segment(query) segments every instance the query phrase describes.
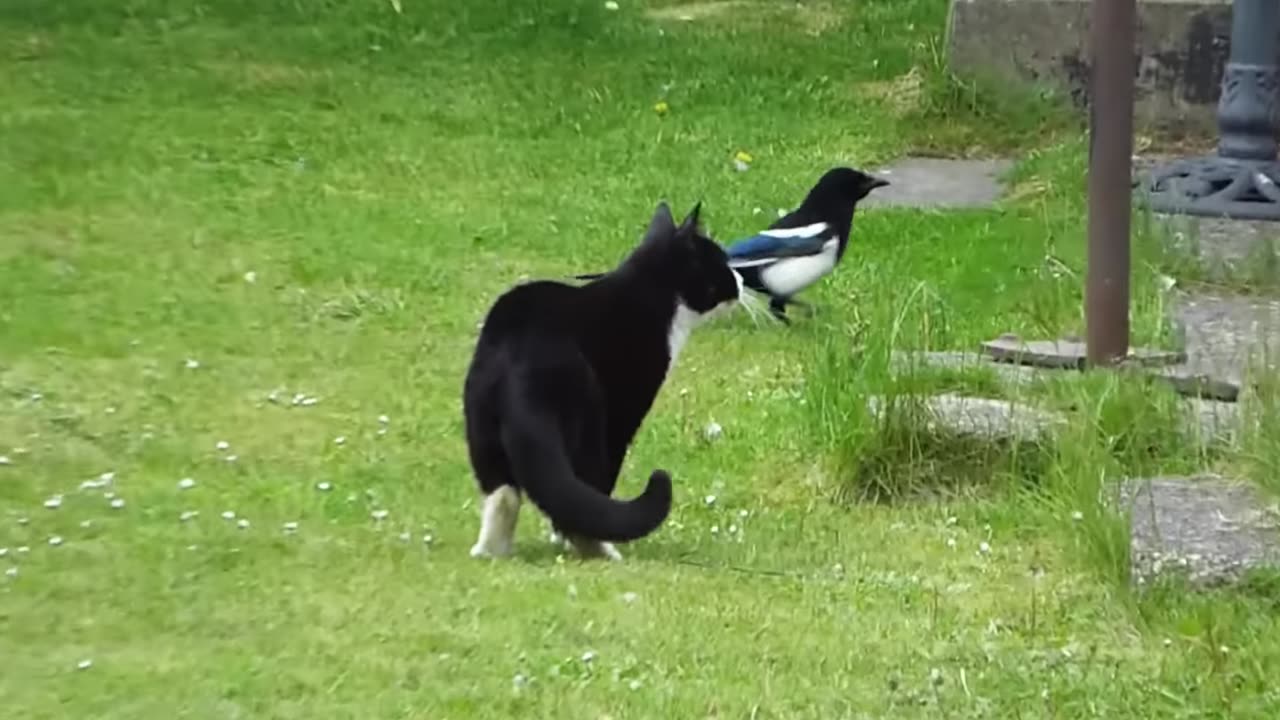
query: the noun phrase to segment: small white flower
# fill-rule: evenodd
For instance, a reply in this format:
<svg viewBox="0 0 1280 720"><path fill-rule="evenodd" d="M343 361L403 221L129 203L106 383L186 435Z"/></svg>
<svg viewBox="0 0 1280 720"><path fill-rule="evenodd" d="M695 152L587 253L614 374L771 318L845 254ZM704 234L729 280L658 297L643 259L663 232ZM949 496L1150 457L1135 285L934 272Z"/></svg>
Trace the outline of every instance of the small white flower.
<svg viewBox="0 0 1280 720"><path fill-rule="evenodd" d="M12 461L9 457L4 455L0 455L0 466L7 466L12 465Z"/></svg>
<svg viewBox="0 0 1280 720"><path fill-rule="evenodd" d="M196 369L200 367L200 362L194 359L188 358L185 362L185 367L188 369Z"/></svg>
<svg viewBox="0 0 1280 720"><path fill-rule="evenodd" d="M199 513L198 511L192 511L188 510L181 513L179 517L180 521L186 522L198 517Z"/></svg>
<svg viewBox="0 0 1280 720"><path fill-rule="evenodd" d="M1157 276L1157 283L1161 289L1163 291L1167 292L1175 287L1177 283L1175 278L1162 274Z"/></svg>
<svg viewBox="0 0 1280 720"><path fill-rule="evenodd" d="M60 494L51 497L43 503L44 507L50 509L58 509L62 504L63 498Z"/></svg>
<svg viewBox="0 0 1280 720"><path fill-rule="evenodd" d="M115 497L116 493L112 491L107 491L102 494L104 498L109 500Z"/></svg>
<svg viewBox="0 0 1280 720"><path fill-rule="evenodd" d="M80 660L76 667L80 670L86 670L93 666L93 662L91 659Z"/></svg>
<svg viewBox="0 0 1280 720"><path fill-rule="evenodd" d="M224 451L229 449L230 445L226 440L220 440L215 445L215 449L219 451Z"/></svg>
<svg viewBox="0 0 1280 720"><path fill-rule="evenodd" d="M720 530L718 525L713 525L710 529L711 534L718 534Z"/></svg>
<svg viewBox="0 0 1280 720"><path fill-rule="evenodd" d="M283 528L284 532L289 533L293 533L297 531L299 526L297 522L292 521L283 523Z"/></svg>
<svg viewBox="0 0 1280 720"><path fill-rule="evenodd" d="M228 510L221 513L221 517L226 520L233 520L236 518L236 514L234 511Z"/></svg>
<svg viewBox="0 0 1280 720"><path fill-rule="evenodd" d="M391 421L388 415L383 414L378 416L378 422L381 424L387 424Z"/></svg>
<svg viewBox="0 0 1280 720"><path fill-rule="evenodd" d="M605 10L615 11L619 10L619 4L614 0L607 0L604 4Z"/></svg>
<svg viewBox="0 0 1280 720"><path fill-rule="evenodd" d="M1163 641L1163 645L1166 647L1170 647L1173 643L1172 639L1166 638Z"/></svg>
<svg viewBox="0 0 1280 720"><path fill-rule="evenodd" d="M301 405L306 406L312 406L318 403L318 398L314 397L308 396L301 401Z"/></svg>
<svg viewBox="0 0 1280 720"><path fill-rule="evenodd" d="M13 578L18 576L19 571L18 567L14 566L9 568L5 572L6 576Z"/></svg>
<svg viewBox="0 0 1280 720"><path fill-rule="evenodd" d="M196 487L196 482L193 478L187 477L181 479L178 483L178 488L182 490L187 490Z"/></svg>
<svg viewBox="0 0 1280 720"><path fill-rule="evenodd" d="M708 494L704 500L706 505L710 506L714 504L717 498L714 494Z"/></svg>
<svg viewBox="0 0 1280 720"><path fill-rule="evenodd" d="M105 408L104 412L107 414L114 414L117 412L117 408L113 406L108 406L110 407Z"/></svg>
<svg viewBox="0 0 1280 720"><path fill-rule="evenodd" d="M1071 520L1078 522L1082 520L1084 516L1082 512L1078 510L1071 512Z"/></svg>
<svg viewBox="0 0 1280 720"><path fill-rule="evenodd" d="M16 522L20 525L26 526L29 522L29 518L25 517L19 517Z"/></svg>
<svg viewBox="0 0 1280 720"><path fill-rule="evenodd" d="M622 594L622 599L625 603L630 604L634 603L638 597L637 593L628 591Z"/></svg>
<svg viewBox="0 0 1280 720"><path fill-rule="evenodd" d="M955 548L957 544L955 538L949 538L945 541L948 548Z"/></svg>
<svg viewBox="0 0 1280 720"><path fill-rule="evenodd" d="M255 271L247 271L243 277L245 281L250 284L256 283L257 275Z"/></svg>
<svg viewBox="0 0 1280 720"><path fill-rule="evenodd" d="M376 435L380 436L384 436L386 435L388 431L386 427L381 427L376 431Z"/></svg>
<svg viewBox="0 0 1280 720"><path fill-rule="evenodd" d="M581 658L582 662L588 663L592 662L596 657L596 652L588 650L584 653Z"/></svg>
<svg viewBox="0 0 1280 720"><path fill-rule="evenodd" d="M7 555L9 551L7 547L0 547L0 557L3 557Z"/></svg>
<svg viewBox="0 0 1280 720"><path fill-rule="evenodd" d="M719 423L712 421L704 428L704 436L709 440L714 440L720 437L723 432L723 428Z"/></svg>
<svg viewBox="0 0 1280 720"><path fill-rule="evenodd" d="M728 532L731 534L738 532L738 526L735 524L731 524L728 528Z"/></svg>
<svg viewBox="0 0 1280 720"><path fill-rule="evenodd" d="M957 524L958 520L955 516L949 516L946 520L946 526L953 526Z"/></svg>
<svg viewBox="0 0 1280 720"><path fill-rule="evenodd" d="M16 547L16 552L19 554L26 554L30 552L30 547L25 545Z"/></svg>
<svg viewBox="0 0 1280 720"><path fill-rule="evenodd" d="M48 538L48 544L52 546L59 546L63 543L63 539L59 536L55 535Z"/></svg>
<svg viewBox="0 0 1280 720"><path fill-rule="evenodd" d="M306 399L306 395L302 393L298 393L293 396L292 400L292 404L296 405L300 405Z"/></svg>
<svg viewBox="0 0 1280 720"><path fill-rule="evenodd" d="M338 445L343 445L346 441L346 436L338 436L334 438L334 443Z"/></svg>
<svg viewBox="0 0 1280 720"><path fill-rule="evenodd" d="M238 459L238 455L233 454L227 456L224 458L225 462L232 463L236 462Z"/></svg>
<svg viewBox="0 0 1280 720"><path fill-rule="evenodd" d="M432 544L434 540L433 535L429 534L425 534L423 537L423 543L428 545Z"/></svg>
<svg viewBox="0 0 1280 720"><path fill-rule="evenodd" d="M778 218L782 218L786 215L788 211L783 208L778 208L776 212Z"/></svg>
<svg viewBox="0 0 1280 720"><path fill-rule="evenodd" d="M390 512L382 508L371 512L371 516L373 520L377 521L381 521L387 518Z"/></svg>
<svg viewBox="0 0 1280 720"><path fill-rule="evenodd" d="M403 542L407 542L411 541L412 537L411 533L407 532L403 532L398 535L399 540Z"/></svg>
<svg viewBox="0 0 1280 720"><path fill-rule="evenodd" d="M758 207L754 207L752 211L753 216L754 215L759 215L763 212L762 208Z"/></svg>
<svg viewBox="0 0 1280 720"><path fill-rule="evenodd" d="M991 552L991 547L988 542L982 541L979 546L979 552L983 554L987 554Z"/></svg>
<svg viewBox="0 0 1280 720"><path fill-rule="evenodd" d="M80 522L80 527L87 529L92 526L92 520L84 520Z"/></svg>
<svg viewBox="0 0 1280 720"><path fill-rule="evenodd" d="M120 498L115 498L110 501L110 506L114 509L120 509L125 507L126 503L124 499Z"/></svg>
<svg viewBox="0 0 1280 720"><path fill-rule="evenodd" d="M316 486L317 490L321 491L326 492L332 489L332 485L328 482L319 482Z"/></svg>
<svg viewBox="0 0 1280 720"><path fill-rule="evenodd" d="M237 521L237 526L241 529L247 529L250 525L250 521L244 518L242 518Z"/></svg>
<svg viewBox="0 0 1280 720"><path fill-rule="evenodd" d="M642 683L639 679L634 679L629 682L629 690L635 691L642 687Z"/></svg>
<svg viewBox="0 0 1280 720"><path fill-rule="evenodd" d="M523 687L528 684L528 680L526 676L522 674L518 673L513 676L513 686L518 689Z"/></svg>
<svg viewBox="0 0 1280 720"><path fill-rule="evenodd" d="M740 518L747 518L750 514L749 510L745 509L740 509L738 513Z"/></svg>

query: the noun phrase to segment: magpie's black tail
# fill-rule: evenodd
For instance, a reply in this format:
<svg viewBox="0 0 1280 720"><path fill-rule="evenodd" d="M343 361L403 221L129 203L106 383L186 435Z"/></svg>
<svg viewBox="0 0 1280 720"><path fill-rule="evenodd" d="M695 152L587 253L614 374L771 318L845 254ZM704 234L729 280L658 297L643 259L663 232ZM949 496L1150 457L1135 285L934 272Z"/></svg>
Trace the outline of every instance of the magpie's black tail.
<svg viewBox="0 0 1280 720"><path fill-rule="evenodd" d="M511 412L503 426L502 439L515 480L538 508L547 515L561 532L601 541L626 542L644 537L658 528L669 514L672 498L671 477L664 470L654 470L642 495L630 501L616 500L585 483L576 476L565 452L562 434L556 421L526 411Z"/></svg>

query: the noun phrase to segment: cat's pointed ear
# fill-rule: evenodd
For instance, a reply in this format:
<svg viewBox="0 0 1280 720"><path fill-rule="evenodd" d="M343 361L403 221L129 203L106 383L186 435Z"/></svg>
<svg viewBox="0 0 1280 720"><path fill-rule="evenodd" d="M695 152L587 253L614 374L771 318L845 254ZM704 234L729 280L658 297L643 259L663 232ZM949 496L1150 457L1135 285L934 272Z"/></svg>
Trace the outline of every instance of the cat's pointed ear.
<svg viewBox="0 0 1280 720"><path fill-rule="evenodd" d="M642 240L643 245L668 239L674 235L677 229L668 204L664 201L659 203Z"/></svg>
<svg viewBox="0 0 1280 720"><path fill-rule="evenodd" d="M701 201L698 201L686 216L677 233L691 237L696 234L699 227L701 206Z"/></svg>

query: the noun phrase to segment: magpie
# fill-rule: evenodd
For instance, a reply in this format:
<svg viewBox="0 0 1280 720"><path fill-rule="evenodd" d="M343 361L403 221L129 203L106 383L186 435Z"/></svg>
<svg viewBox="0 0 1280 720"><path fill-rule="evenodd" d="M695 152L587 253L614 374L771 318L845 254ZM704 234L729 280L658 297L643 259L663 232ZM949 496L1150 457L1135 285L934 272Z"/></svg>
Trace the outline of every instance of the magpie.
<svg viewBox="0 0 1280 720"><path fill-rule="evenodd" d="M789 304L803 306L807 304L794 299L794 295L831 273L842 258L848 242L856 204L876 188L888 186L888 181L848 167L837 167L827 171L810 190L798 208L778 219L766 229L730 244L726 249L730 266L740 274L746 287L770 297L769 307L772 314L784 323L790 323L785 307Z"/></svg>
<svg viewBox="0 0 1280 720"><path fill-rule="evenodd" d="M796 294L829 274L841 260L847 245L856 204L873 190L890 184L887 180L847 167L836 167L827 171L810 190L797 209L784 215L764 230L735 242L725 248L730 267L742 277L743 285L770 298L769 306L771 314L784 323L791 323L786 314L786 305L808 306L793 298ZM578 280L593 280L601 277L603 272L574 275Z"/></svg>

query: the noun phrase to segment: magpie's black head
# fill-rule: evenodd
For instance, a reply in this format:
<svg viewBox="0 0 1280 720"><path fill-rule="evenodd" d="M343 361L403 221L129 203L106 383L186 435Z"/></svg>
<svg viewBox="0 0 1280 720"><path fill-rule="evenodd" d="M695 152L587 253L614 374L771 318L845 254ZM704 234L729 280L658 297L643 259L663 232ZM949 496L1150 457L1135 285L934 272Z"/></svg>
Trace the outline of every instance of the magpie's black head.
<svg viewBox="0 0 1280 720"><path fill-rule="evenodd" d="M681 305L700 317L730 306L739 299L742 278L729 267L727 255L721 246L702 232L699 226L700 203L696 205L678 227L665 202L658 205L641 244L624 264L645 276L645 282L673 289Z"/></svg>
<svg viewBox="0 0 1280 720"><path fill-rule="evenodd" d="M826 171L813 188L804 202L808 203L812 200L824 205L834 203L855 203L865 197L873 190L890 184L887 180L847 167L837 167Z"/></svg>

